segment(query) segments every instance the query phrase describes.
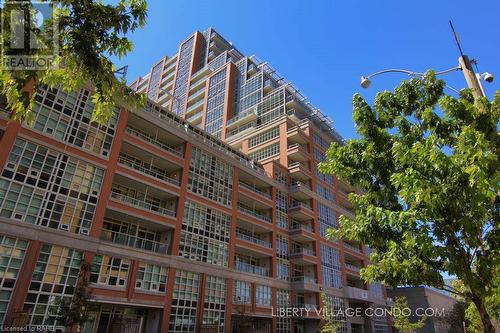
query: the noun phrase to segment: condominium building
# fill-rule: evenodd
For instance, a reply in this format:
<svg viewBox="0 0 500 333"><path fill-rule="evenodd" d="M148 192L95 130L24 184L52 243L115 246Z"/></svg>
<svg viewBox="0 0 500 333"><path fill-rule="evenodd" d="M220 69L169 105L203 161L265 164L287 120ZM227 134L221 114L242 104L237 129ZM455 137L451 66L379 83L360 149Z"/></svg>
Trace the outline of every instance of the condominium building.
<svg viewBox="0 0 500 333"><path fill-rule="evenodd" d="M103 127L92 122L91 86L73 94L57 89L41 88L37 93L32 127L9 121L6 109L0 116L0 321L5 325L46 325L59 331L65 330L57 318L57 304L72 297L82 262L91 263L90 280L91 297L90 319L82 328L82 332L317 332L320 326L321 293L337 314L335 318L343 332L388 332L386 318L343 316L345 308L387 307L385 288L377 284L367 285L360 279L359 269L367 264L369 250L360 244L327 238L327 229L337 227L338 216L354 214L346 195L354 189L332 176L319 173L317 167L330 143L342 140L326 117L268 64L243 54L212 29L196 32L181 43L177 54L163 58L151 68L150 73L132 83L133 89L146 93L150 101L143 109L132 112L118 106L112 120ZM296 309L283 315L278 309Z"/></svg>

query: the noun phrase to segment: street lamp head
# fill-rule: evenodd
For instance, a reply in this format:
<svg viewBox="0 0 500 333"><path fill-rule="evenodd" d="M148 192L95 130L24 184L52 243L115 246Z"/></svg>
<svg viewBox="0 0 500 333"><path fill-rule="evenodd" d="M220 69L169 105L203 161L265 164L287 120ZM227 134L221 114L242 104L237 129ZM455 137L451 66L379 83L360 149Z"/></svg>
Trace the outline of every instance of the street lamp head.
<svg viewBox="0 0 500 333"><path fill-rule="evenodd" d="M369 78L362 76L361 77L361 87L366 89L367 88L370 86L371 82Z"/></svg>
<svg viewBox="0 0 500 333"><path fill-rule="evenodd" d="M486 72L481 75L484 79L486 82L491 83L494 81L494 75L488 72Z"/></svg>

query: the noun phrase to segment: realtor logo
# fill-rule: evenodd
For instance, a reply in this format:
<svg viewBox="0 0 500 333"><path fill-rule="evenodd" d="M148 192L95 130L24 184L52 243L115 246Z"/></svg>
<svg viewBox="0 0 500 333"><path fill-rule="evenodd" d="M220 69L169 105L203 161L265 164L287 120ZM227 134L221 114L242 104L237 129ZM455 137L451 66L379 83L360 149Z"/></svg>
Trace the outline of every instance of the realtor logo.
<svg viewBox="0 0 500 333"><path fill-rule="evenodd" d="M57 20L53 13L53 3L46 1L12 1L6 0L1 3L1 48L0 52L2 69L17 70L37 70L54 69L56 66L56 58L59 53L59 40Z"/></svg>

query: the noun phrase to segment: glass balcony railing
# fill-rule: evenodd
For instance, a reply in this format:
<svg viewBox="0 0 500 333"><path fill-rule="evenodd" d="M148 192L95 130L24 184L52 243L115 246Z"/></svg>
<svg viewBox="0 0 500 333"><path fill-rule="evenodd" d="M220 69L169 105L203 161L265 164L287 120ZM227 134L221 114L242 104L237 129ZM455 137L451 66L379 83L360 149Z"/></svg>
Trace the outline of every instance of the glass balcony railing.
<svg viewBox="0 0 500 333"><path fill-rule="evenodd" d="M290 228L291 231L298 231L302 230L310 232L312 232L312 227L308 224L297 223L293 223L291 227Z"/></svg>
<svg viewBox="0 0 500 333"><path fill-rule="evenodd" d="M348 243L344 242L344 246L347 248L352 250L356 252L360 252L360 251L359 247L353 245Z"/></svg>
<svg viewBox="0 0 500 333"><path fill-rule="evenodd" d="M138 129L128 126L126 128L126 132L143 140L153 144L154 145L160 148L178 156L183 157L184 155L183 151L182 149L178 149L172 146L157 139L156 139L152 136Z"/></svg>
<svg viewBox="0 0 500 333"><path fill-rule="evenodd" d="M117 192L112 189L111 197L123 202L130 204L136 207L142 208L151 211L156 212L163 215L175 217L176 216L176 212L172 210L154 205L152 203L140 200Z"/></svg>
<svg viewBox="0 0 500 333"><path fill-rule="evenodd" d="M236 236L239 240L240 239L259 245L264 246L262 247L272 248L272 244L270 242L259 239L242 233L238 232L237 231Z"/></svg>
<svg viewBox="0 0 500 333"><path fill-rule="evenodd" d="M269 199L273 198L272 197L271 194L268 193L263 191L264 190L259 189L253 185L248 184L240 181L239 184L239 185L256 193Z"/></svg>
<svg viewBox="0 0 500 333"><path fill-rule="evenodd" d="M305 276L294 276L296 277L292 277L292 282L301 282L315 284L317 283L317 279L313 277Z"/></svg>
<svg viewBox="0 0 500 333"><path fill-rule="evenodd" d="M102 240L111 242L115 244L123 245L131 247L145 250L163 254L168 254L169 244L162 243L155 241L139 238L135 236L122 233L115 232L110 230L102 229L100 239Z"/></svg>
<svg viewBox="0 0 500 333"><path fill-rule="evenodd" d="M312 249L306 248L295 248L290 251L290 255L301 255L316 256L315 253L316 252Z"/></svg>
<svg viewBox="0 0 500 333"><path fill-rule="evenodd" d="M240 203L238 203L238 210L255 217L259 219L267 222L270 223L272 222L270 216L267 216L260 213L251 209L251 208L244 205Z"/></svg>
<svg viewBox="0 0 500 333"><path fill-rule="evenodd" d="M310 210L312 210L311 206L308 204L302 202L294 201L290 207L289 209L297 209L302 208Z"/></svg>
<svg viewBox="0 0 500 333"><path fill-rule="evenodd" d="M361 267L353 264L347 263L345 265L347 269L352 270L350 271L360 272Z"/></svg>
<svg viewBox="0 0 500 333"><path fill-rule="evenodd" d="M229 125L237 121L238 120L242 119L251 115L257 115L257 111L255 108L251 108L249 109L244 111L233 117L227 121L227 125Z"/></svg>
<svg viewBox="0 0 500 333"><path fill-rule="evenodd" d="M269 272L267 268L255 265L254 265L239 261L235 261L235 269L238 271L248 273L255 274L263 276L268 276Z"/></svg>
<svg viewBox="0 0 500 333"><path fill-rule="evenodd" d="M150 168L147 168L142 165L134 160L132 160L126 157L127 156L120 155L118 161L119 163L136 170L154 177L170 183L179 186L180 184L180 180L178 179L171 178L164 172Z"/></svg>
<svg viewBox="0 0 500 333"><path fill-rule="evenodd" d="M205 100L204 99L200 99L202 100L198 101L195 103L191 105L187 108L186 113L189 113L197 108L201 105L203 105L203 104Z"/></svg>

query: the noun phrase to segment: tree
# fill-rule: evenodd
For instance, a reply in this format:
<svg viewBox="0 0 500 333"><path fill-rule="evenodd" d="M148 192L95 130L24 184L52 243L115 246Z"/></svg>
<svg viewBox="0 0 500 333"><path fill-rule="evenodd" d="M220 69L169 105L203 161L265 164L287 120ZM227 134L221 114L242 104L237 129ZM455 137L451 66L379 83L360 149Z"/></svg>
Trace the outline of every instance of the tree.
<svg viewBox="0 0 500 333"><path fill-rule="evenodd" d="M408 310L410 310L406 297L396 297L394 301L394 307L393 305L392 310L394 321L394 327L401 333L416 333L423 328L427 319L426 317L422 317L415 322L410 321L411 316L408 314Z"/></svg>
<svg viewBox="0 0 500 333"><path fill-rule="evenodd" d="M434 321L438 321L444 325L447 332L463 332L463 326L465 321L466 323L465 312L468 304L463 301L458 300L448 312L442 317L434 318Z"/></svg>
<svg viewBox="0 0 500 333"><path fill-rule="evenodd" d="M321 320L322 320L320 333L336 333L341 332L341 324L335 320L337 315L334 313L334 309L332 307L325 294L322 292L321 297L323 308L321 314Z"/></svg>
<svg viewBox="0 0 500 333"><path fill-rule="evenodd" d="M92 99L95 105L93 120L103 124L113 116L116 103L134 110L145 103L145 97L134 92L127 86L125 80L119 80L114 75L115 67L108 57L113 56L122 57L132 50L133 44L124 36L145 25L147 13L147 5L145 0L121 0L115 5L105 4L101 1L87 0L52 0L53 14L39 26L40 22L33 22L24 32L24 39L28 40L34 34L42 45L58 45L59 51L54 60L55 69L41 68L34 70L18 68L12 69L0 68L0 94L4 103L11 111L11 119L30 122L34 118L31 111L34 100L33 92L41 84L51 87L59 87L68 92L75 92L91 82L94 88ZM45 49L17 49L11 47L12 37L11 31L19 22L4 19L1 34L3 46L2 65L7 56L24 55L28 52L35 60L44 56ZM7 18L17 11L32 13L28 18L32 21L36 21L35 9L31 1L5 0L0 15Z"/></svg>
<svg viewBox="0 0 500 333"><path fill-rule="evenodd" d="M83 261L80 267L80 270L76 286L72 298L66 301L66 299L61 299L60 303L57 306L57 311L58 323L68 328L73 329L82 325L89 319L89 311L91 304L92 293L89 289L89 275L91 270L91 266L88 262Z"/></svg>
<svg viewBox="0 0 500 333"><path fill-rule="evenodd" d="M492 103L486 97L475 100L470 90L463 90L458 98L443 95L445 82L436 79L432 71L421 77L402 82L394 91L378 93L372 107L357 93L353 99L353 118L360 137L343 144L333 143L327 153L327 160L319 166L321 172L332 174L358 188L359 192L348 195L357 214L353 217L341 216L339 229L329 231L330 237L352 239L372 247L371 264L361 271L363 279L395 287L399 285L426 285L446 290L441 273L445 272L462 280L466 288L460 295L477 306L486 333L495 332L484 299L499 291L495 287L493 278L499 275L500 201L498 196L500 180L499 165L499 149L500 137L497 130L500 112L500 94L498 90Z"/></svg>

